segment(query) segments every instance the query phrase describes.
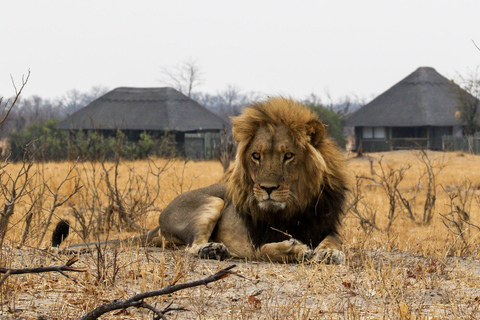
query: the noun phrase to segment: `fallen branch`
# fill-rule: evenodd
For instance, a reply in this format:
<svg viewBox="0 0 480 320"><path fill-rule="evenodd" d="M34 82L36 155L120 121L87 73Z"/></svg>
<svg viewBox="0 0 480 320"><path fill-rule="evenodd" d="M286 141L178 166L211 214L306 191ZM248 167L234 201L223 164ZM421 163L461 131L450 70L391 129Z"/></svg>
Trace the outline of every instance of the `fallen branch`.
<svg viewBox="0 0 480 320"><path fill-rule="evenodd" d="M147 298L168 294L181 290L207 284L213 282L217 281L235 273L229 271L237 265L231 265L211 275L201 279L179 284L169 285L163 288L142 293L135 295L125 300L116 300L98 307L76 320L91 320L96 319L102 315L113 310L124 309L131 307L146 308L157 314L156 319L166 319L164 315L167 312L173 310L183 310L183 308L175 309L171 309L169 306L162 311L160 311L150 305L146 304L143 300Z"/></svg>
<svg viewBox="0 0 480 320"><path fill-rule="evenodd" d="M11 270L8 270L0 280L0 286L3 284L10 274L11 272Z"/></svg>
<svg viewBox="0 0 480 320"><path fill-rule="evenodd" d="M78 257L72 257L65 265L59 266L40 267L34 268L14 269L4 268L0 268L0 273L12 275L17 274L38 273L53 272L58 272L68 278L71 278L63 271L80 272L86 272L88 268L84 267L70 267L78 261ZM76 281L75 279L72 280Z"/></svg>

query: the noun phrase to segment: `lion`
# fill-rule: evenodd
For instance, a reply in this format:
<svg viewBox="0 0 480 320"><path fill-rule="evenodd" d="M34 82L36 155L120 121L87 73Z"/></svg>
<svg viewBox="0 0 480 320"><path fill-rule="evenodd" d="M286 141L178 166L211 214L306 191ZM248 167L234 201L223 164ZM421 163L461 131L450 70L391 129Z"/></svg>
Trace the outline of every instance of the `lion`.
<svg viewBox="0 0 480 320"><path fill-rule="evenodd" d="M305 106L289 98L277 97L247 106L241 115L232 118L234 139L238 145L235 162L226 174L222 182L181 194L170 203L159 216L159 226L141 238L153 246L185 246L189 253L208 259L221 259L235 258L281 262L294 262L309 261L341 264L344 260L339 232L340 223L346 196L347 183L344 157L334 144L325 134L325 128L315 113Z"/></svg>

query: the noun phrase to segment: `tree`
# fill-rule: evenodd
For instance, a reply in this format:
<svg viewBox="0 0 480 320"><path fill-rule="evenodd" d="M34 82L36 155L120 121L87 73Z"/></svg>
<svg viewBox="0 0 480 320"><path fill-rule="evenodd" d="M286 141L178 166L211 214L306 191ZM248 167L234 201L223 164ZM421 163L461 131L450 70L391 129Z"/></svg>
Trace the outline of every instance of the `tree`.
<svg viewBox="0 0 480 320"><path fill-rule="evenodd" d="M11 133L21 131L38 122L44 122L50 119L54 119L61 120L81 108L84 107L94 100L108 91L106 87L97 86L86 92L81 92L75 89L70 90L59 98L50 99L41 97L37 95L33 95L28 97L17 97L16 106L12 111L10 115L1 128L2 136L7 136Z"/></svg>
<svg viewBox="0 0 480 320"><path fill-rule="evenodd" d="M161 71L162 75L160 82L172 87L189 97L192 97L193 89L200 85L203 82L201 69L197 62L193 59L189 59L182 62L174 67L163 67Z"/></svg>
<svg viewBox="0 0 480 320"><path fill-rule="evenodd" d="M477 68L469 73L467 77L459 76L459 87L456 93L457 95L458 101L456 117L459 118L464 126L464 133L467 135L472 135L479 130L480 124L480 76Z"/></svg>
<svg viewBox="0 0 480 320"><path fill-rule="evenodd" d="M108 92L108 88L100 86L93 86L89 92L81 92L76 89L72 89L66 92L60 99L61 100L62 112L61 116L62 118L70 115L89 104L89 103L103 95Z"/></svg>
<svg viewBox="0 0 480 320"><path fill-rule="evenodd" d="M34 122L30 125L22 130L13 132L9 135L8 144L8 151L12 161L21 161L27 147L27 145L35 160L52 161L59 161L67 158L68 152L68 137L67 132L60 130L56 130L55 127L59 121L53 118L49 118L48 120Z"/></svg>
<svg viewBox="0 0 480 320"><path fill-rule="evenodd" d="M336 113L321 105L317 105L307 104L315 113L317 113L320 119L323 123L325 125L327 134L337 143L337 145L343 149L346 145L346 140L343 131L343 129L345 118L343 115Z"/></svg>
<svg viewBox="0 0 480 320"><path fill-rule="evenodd" d="M307 105L321 105L325 108L331 111L339 114L345 116L357 110L365 104L364 100L355 95L346 95L334 101L329 91L325 89L325 92L327 103L323 103L321 97L313 92L304 99L303 103Z"/></svg>
<svg viewBox="0 0 480 320"><path fill-rule="evenodd" d="M217 91L217 94L201 93L195 93L192 98L200 104L216 114L228 122L231 116L235 116L239 115L245 106L258 100L261 96L261 94L254 92L243 93L239 87L235 85L229 85L223 90Z"/></svg>

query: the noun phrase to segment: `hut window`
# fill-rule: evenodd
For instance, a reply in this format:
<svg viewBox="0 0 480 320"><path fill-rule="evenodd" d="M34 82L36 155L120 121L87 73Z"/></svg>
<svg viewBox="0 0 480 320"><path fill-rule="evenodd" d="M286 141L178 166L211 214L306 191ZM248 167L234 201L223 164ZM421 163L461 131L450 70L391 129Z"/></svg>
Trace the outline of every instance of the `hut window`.
<svg viewBox="0 0 480 320"><path fill-rule="evenodd" d="M363 127L362 130L362 138L365 139L385 139L386 137L385 131L385 127Z"/></svg>
<svg viewBox="0 0 480 320"><path fill-rule="evenodd" d="M362 138L367 139L373 139L373 128L371 127L363 127L362 130Z"/></svg>
<svg viewBox="0 0 480 320"><path fill-rule="evenodd" d="M374 138L377 139L385 139L386 137L385 131L385 127L374 127Z"/></svg>

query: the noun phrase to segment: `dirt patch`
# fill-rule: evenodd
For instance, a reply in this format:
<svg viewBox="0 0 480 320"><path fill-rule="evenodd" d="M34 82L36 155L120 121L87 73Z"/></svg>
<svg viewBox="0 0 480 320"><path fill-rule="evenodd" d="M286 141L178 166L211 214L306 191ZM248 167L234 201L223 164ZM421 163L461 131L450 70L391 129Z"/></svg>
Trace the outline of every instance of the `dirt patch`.
<svg viewBox="0 0 480 320"><path fill-rule="evenodd" d="M234 271L243 277L231 276L206 286L183 290L173 294L149 299L149 303L161 309L171 303L173 307L184 307L189 311L177 311L167 314L168 319L355 319L400 318L401 312L414 315L440 319L471 319L480 317L480 266L478 261L459 258L448 258L441 260L403 252L355 251L347 252L347 264L340 266L305 264L283 264L264 262L248 262L236 260L219 262L202 260L186 256L182 251L145 250L141 248L119 250L107 249L102 252L104 265L96 254L82 254L77 266L88 266L88 274L70 274L78 279L77 283L57 273L10 276L2 288L0 315L2 319L75 319L99 305L115 300L125 299L135 294L164 287L177 278L179 283L202 278L232 264L236 264ZM15 268L43 265L56 265L64 263L69 258L35 250L23 250L8 248L3 252L11 256ZM152 319L152 314L147 310L131 308L107 314L101 319Z"/></svg>

